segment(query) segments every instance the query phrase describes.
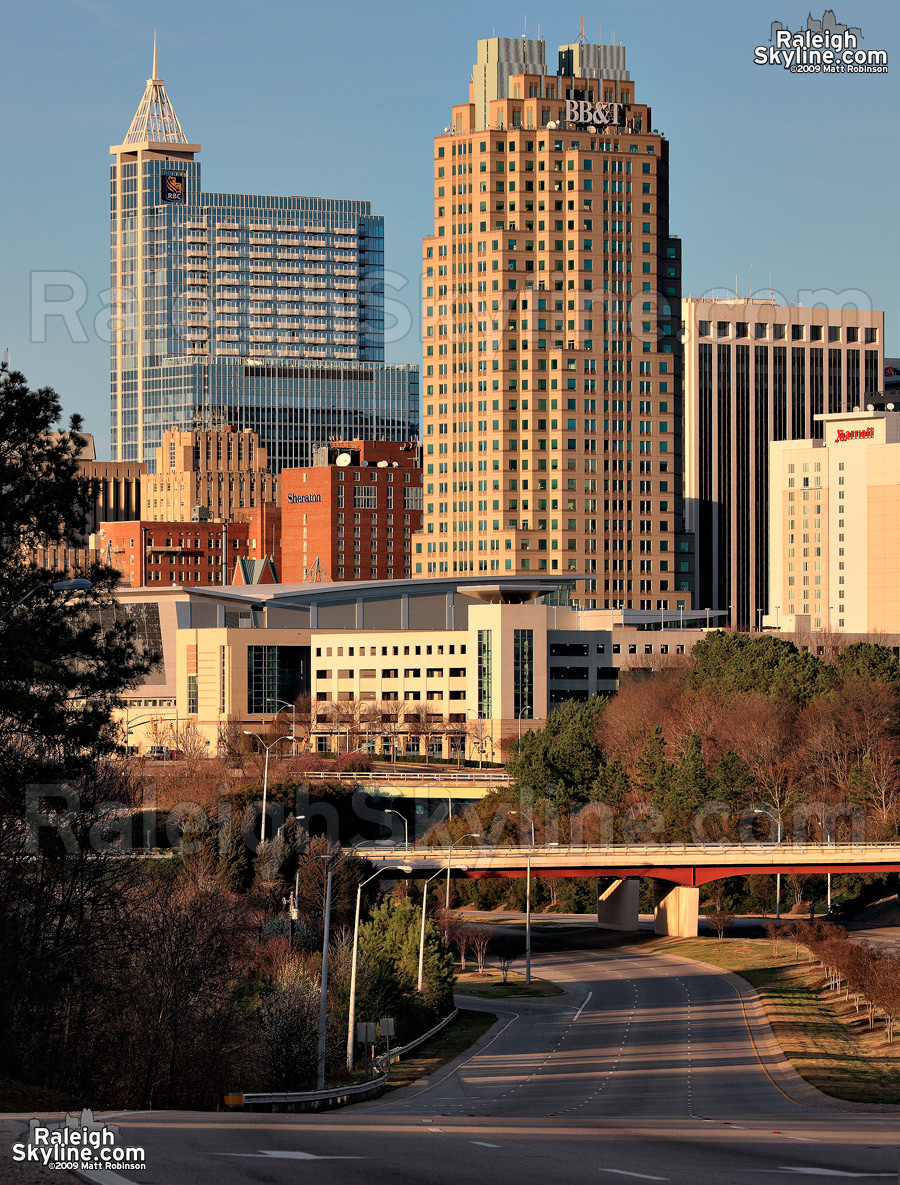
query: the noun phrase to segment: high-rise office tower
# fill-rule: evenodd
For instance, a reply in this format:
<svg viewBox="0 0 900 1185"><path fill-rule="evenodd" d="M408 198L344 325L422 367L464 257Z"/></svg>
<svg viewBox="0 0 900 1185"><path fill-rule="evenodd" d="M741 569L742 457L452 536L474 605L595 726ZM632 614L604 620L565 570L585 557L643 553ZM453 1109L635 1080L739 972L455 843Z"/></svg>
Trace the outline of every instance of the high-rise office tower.
<svg viewBox="0 0 900 1185"><path fill-rule="evenodd" d="M690 608L693 586L693 549L682 523L682 375L680 337L680 243L669 234L669 144L654 127L649 107L637 102L623 47L579 43L561 46L551 72L547 70L543 40L492 38L480 41L467 102L454 106L449 126L434 140L434 233L424 240L424 351L423 398L424 526L414 545L414 574L542 572L573 575L572 599L587 607L647 610Z"/></svg>
<svg viewBox="0 0 900 1185"><path fill-rule="evenodd" d="M687 526L694 533L697 555L697 606L727 611L734 629L759 629L762 615L771 611L769 560L770 522L769 489L770 442L822 439L822 414L850 413L881 387L884 314L876 311L779 305L772 299L730 299L687 298L683 304L685 339L685 501ZM800 562L818 562L822 527L820 511L814 508L799 530ZM824 610L816 608L812 615L820 617Z"/></svg>
<svg viewBox="0 0 900 1185"><path fill-rule="evenodd" d="M111 377L111 447L114 460L145 460L152 467L164 430L232 426L257 432L272 470L311 464L313 447L331 437L406 440L418 435L418 369L383 364L383 219L364 201L210 193L201 190L199 144L188 142L158 74L155 44L152 75L123 143L111 148L111 287L113 291Z"/></svg>

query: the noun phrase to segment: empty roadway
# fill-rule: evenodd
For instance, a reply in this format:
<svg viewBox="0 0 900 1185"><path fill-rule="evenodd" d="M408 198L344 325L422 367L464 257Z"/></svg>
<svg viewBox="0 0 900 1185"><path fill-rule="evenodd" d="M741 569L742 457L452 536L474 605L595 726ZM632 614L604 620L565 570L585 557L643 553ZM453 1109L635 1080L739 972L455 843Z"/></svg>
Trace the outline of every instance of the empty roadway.
<svg viewBox="0 0 900 1185"><path fill-rule="evenodd" d="M775 1048L753 992L741 981L671 955L626 946L535 955L535 972L566 987L564 996L498 1002L498 1022L476 1047L424 1082L369 1102L322 1115L160 1113L116 1116L124 1140L146 1146L148 1167L139 1177L149 1185L187 1185L199 1182L314 1182L318 1185L448 1185L471 1180L527 1185L649 1180L693 1184L762 1185L774 1179L897 1180L897 1110L873 1111L825 1098L798 1078Z"/></svg>

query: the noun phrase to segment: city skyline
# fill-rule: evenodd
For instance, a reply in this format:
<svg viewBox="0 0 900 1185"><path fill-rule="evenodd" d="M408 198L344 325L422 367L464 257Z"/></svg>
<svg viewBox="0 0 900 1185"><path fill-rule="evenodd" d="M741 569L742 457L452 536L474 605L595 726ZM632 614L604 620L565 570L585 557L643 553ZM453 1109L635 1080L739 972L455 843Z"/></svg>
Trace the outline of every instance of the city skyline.
<svg viewBox="0 0 900 1185"><path fill-rule="evenodd" d="M203 4L188 13L160 2L138 20L110 5L49 3L11 14L9 36L16 48L4 70L7 105L18 117L4 129L4 155L28 180L28 197L6 187L4 225L15 229L5 253L0 300L1 344L33 384L59 389L66 413L81 411L102 455L108 455L108 344L101 339L101 294L108 285L105 192L107 146L120 140L150 69L154 27L159 31L160 71L189 139L204 143L205 176L212 189L370 200L386 216L387 309L401 320L392 333L388 318L387 362L421 361L419 254L433 211L427 175L434 137L445 126L478 37L522 35L524 14L503 3L487 14L472 5L455 12L452 31L405 4L375 15L349 3L301 17L266 4L254 11L258 30L279 26L277 39L250 36L236 10L218 9L214 28ZM795 76L777 66L753 65L753 48L768 41L772 19L790 28L805 26L808 6L781 2L765 12L749 4L718 6L621 4L585 19L586 39L623 42L657 126L673 145L671 224L684 243L684 295L734 290L745 296L770 285L785 301L822 289L835 296L852 288L885 314L885 355L899 354L897 274L883 265L895 238L891 198L898 172L889 148L896 138L896 74L834 77ZM85 302L74 328L53 316L42 335L40 309L31 310L32 274L53 273L84 286ZM900 19L888 4L857 4L835 12L839 21L862 28L865 49L894 50ZM552 13L528 12L527 32L557 44L578 38L580 13L565 4ZM340 44L341 87L331 81ZM82 79L99 73L104 85L91 90ZM222 68L240 54L241 69ZM48 298L58 298L65 289L48 287ZM441 55L430 52L440 36Z"/></svg>

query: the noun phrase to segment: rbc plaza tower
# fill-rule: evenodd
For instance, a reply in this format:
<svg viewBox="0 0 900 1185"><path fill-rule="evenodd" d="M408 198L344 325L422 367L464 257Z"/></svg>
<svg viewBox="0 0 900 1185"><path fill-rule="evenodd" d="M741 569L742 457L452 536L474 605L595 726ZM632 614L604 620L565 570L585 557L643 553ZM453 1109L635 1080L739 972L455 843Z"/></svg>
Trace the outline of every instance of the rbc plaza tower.
<svg viewBox="0 0 900 1185"><path fill-rule="evenodd" d="M188 142L158 74L155 43L152 76L122 144L111 147L111 447L113 460L146 461L152 467L165 430L232 426L258 432L272 471L312 464L312 449L330 438L408 440L418 437L418 368L384 363L384 224L366 201L212 193L201 189L200 145Z"/></svg>

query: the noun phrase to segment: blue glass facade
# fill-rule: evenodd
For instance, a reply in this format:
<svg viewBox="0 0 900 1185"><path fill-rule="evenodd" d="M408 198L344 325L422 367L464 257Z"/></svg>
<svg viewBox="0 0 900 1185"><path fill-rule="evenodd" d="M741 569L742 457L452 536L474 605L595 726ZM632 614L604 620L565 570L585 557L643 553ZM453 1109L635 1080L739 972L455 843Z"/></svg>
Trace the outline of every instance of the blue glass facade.
<svg viewBox="0 0 900 1185"><path fill-rule="evenodd" d="M111 446L113 459L147 461L152 468L163 431L227 423L258 432L273 471L312 463L312 449L334 435L410 440L418 437L419 409L418 368L384 365L384 219L371 213L370 202L202 192L198 146L143 142L115 147L111 175L111 288L114 293L111 366Z"/></svg>

